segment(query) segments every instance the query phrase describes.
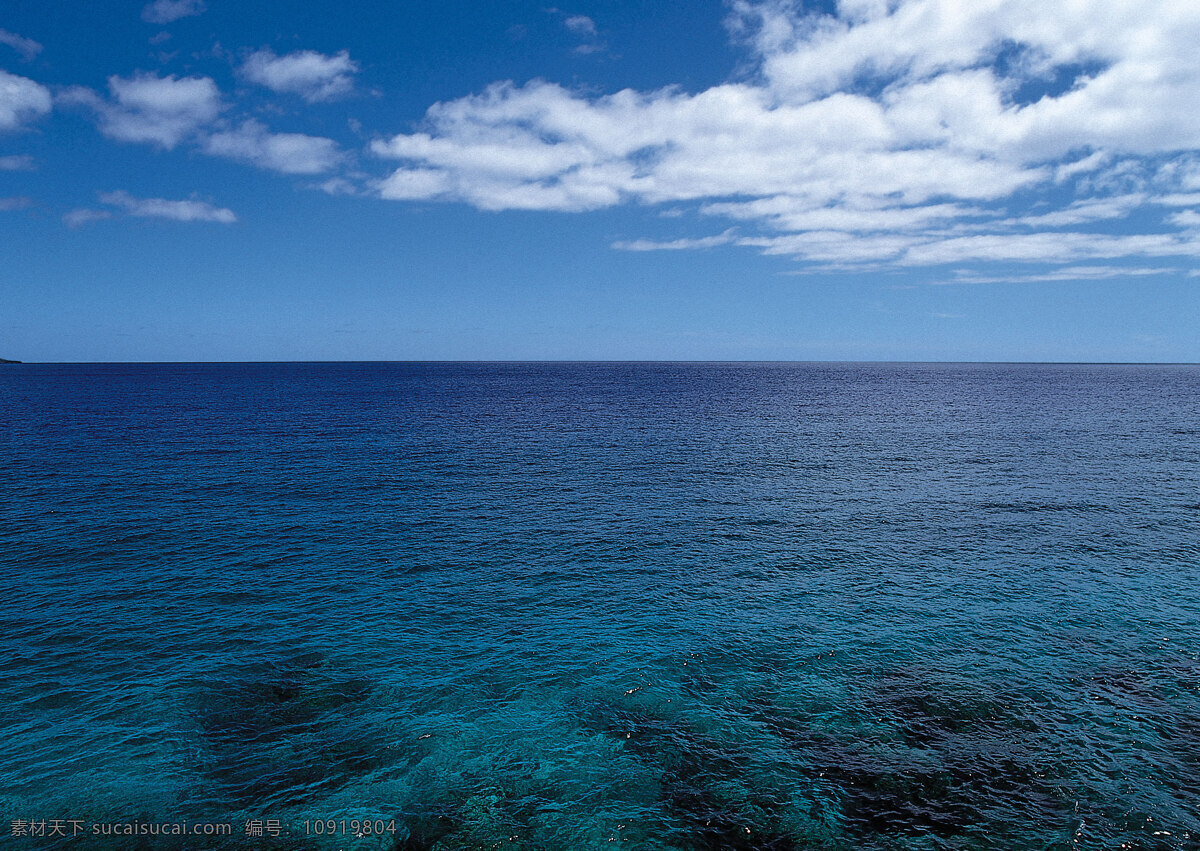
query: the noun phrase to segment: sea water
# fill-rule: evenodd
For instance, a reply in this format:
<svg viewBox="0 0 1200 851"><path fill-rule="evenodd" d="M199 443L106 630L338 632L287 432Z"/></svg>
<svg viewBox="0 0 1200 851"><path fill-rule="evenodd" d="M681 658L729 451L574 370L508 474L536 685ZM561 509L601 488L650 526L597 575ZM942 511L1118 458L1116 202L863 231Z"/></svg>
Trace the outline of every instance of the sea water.
<svg viewBox="0 0 1200 851"><path fill-rule="evenodd" d="M16 365L0 367L0 834L15 848L727 849L1190 849L1200 843L1200 367L1185 366L913 364L341 364ZM225 835L167 834L180 825L228 825Z"/></svg>

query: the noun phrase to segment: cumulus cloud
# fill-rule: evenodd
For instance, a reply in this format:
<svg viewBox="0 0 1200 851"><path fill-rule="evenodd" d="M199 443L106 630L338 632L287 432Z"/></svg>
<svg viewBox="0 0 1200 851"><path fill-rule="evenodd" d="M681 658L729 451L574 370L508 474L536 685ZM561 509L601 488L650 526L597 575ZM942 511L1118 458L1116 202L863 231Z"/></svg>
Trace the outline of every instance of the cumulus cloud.
<svg viewBox="0 0 1200 851"><path fill-rule="evenodd" d="M146 73L140 73L128 78L113 76L108 79L110 98L106 99L88 89L78 87L66 91L59 97L63 102L83 105L92 109L98 116L100 129L106 136L121 141L153 144L169 150L217 117L223 109L220 93L214 81L207 77L162 77Z"/></svg>
<svg viewBox="0 0 1200 851"><path fill-rule="evenodd" d="M202 153L248 163L261 168L287 174L313 175L328 172L342 161L342 154L333 140L296 133L272 133L259 121L250 118L235 126L218 119L225 107L216 84L208 77L161 77L142 73L131 78L109 77L110 98L104 98L89 89L78 87L64 91L58 98L62 103L83 105L96 113L101 132L116 140L152 144L165 149L172 149L186 141L197 146Z"/></svg>
<svg viewBox="0 0 1200 851"><path fill-rule="evenodd" d="M0 211L10 211L28 208L33 203L31 199L25 196L12 196L10 197L0 197Z"/></svg>
<svg viewBox="0 0 1200 851"><path fill-rule="evenodd" d="M840 0L834 14L804 13L793 2L736 0L729 26L754 54L755 74L699 92L626 90L599 97L576 92L549 82L497 83L480 93L430 107L420 128L372 143L372 152L399 164L375 189L384 199L462 201L483 209L591 210L623 203L694 205L703 213L759 230L727 241L826 265L930 265L1001 260L1054 264L1115 257L1197 257L1193 235L1179 229L1189 217L1153 218L1153 208L1200 188L1200 5L1164 0L1082 0L1064 5L1025 0L960 4L936 0ZM713 237L686 236L664 242L621 240L620 248L704 248ZM1136 221L1145 232L1114 234Z"/></svg>
<svg viewBox="0 0 1200 851"><path fill-rule="evenodd" d="M776 105L761 87L730 83L693 95L667 90L643 94L627 90L597 99L585 99L555 84L535 82L522 87L498 83L479 95L433 106L426 115L427 130L374 143L374 153L411 162L414 168L436 169L453 183L455 196L487 209L532 204L552 209L592 209L632 198L654 203L736 196L787 196L794 207L819 207L848 197L871 204L893 198L912 205L936 197L999 198L1042 178L1042 170L966 152L896 148L879 106L864 97L846 95L801 105Z"/></svg>
<svg viewBox="0 0 1200 851"><path fill-rule="evenodd" d="M31 61L44 48L41 44L33 40L0 28L0 44L6 45L17 51L25 62Z"/></svg>
<svg viewBox="0 0 1200 851"><path fill-rule="evenodd" d="M148 23L160 25L170 23L182 18L199 15L207 9L204 0L155 0L143 8L141 18Z"/></svg>
<svg viewBox="0 0 1200 851"><path fill-rule="evenodd" d="M138 199L123 190L99 195L101 203L117 208L132 216L141 217L162 218L184 222L193 222L197 221L230 224L237 221L236 215L229 209L217 207L209 203L193 200L171 200L156 198Z"/></svg>
<svg viewBox="0 0 1200 851"><path fill-rule="evenodd" d="M0 70L0 132L16 130L24 124L49 112L52 105L51 95L48 89L35 81Z"/></svg>
<svg viewBox="0 0 1200 851"><path fill-rule="evenodd" d="M295 133L271 133L259 121L247 120L235 129L211 134L203 143L203 151L208 154L246 162L262 168L286 174L317 174L329 171L340 161L341 155L334 140Z"/></svg>
<svg viewBox="0 0 1200 851"><path fill-rule="evenodd" d="M241 73L244 78L277 92L297 94L310 103L328 101L348 95L353 89L353 77L359 66L350 57L346 50L333 55L326 55L310 50L299 51L279 56L267 48L251 54L242 65Z"/></svg>

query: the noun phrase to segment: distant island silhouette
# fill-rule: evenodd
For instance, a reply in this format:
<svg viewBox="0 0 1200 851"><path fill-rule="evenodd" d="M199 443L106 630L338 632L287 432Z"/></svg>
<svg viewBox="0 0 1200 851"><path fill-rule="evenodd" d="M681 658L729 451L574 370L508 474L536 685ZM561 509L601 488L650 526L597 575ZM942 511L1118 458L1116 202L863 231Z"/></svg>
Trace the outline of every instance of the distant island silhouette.
<svg viewBox="0 0 1200 851"><path fill-rule="evenodd" d="M0 364L18 364L23 362L17 360L11 360L0 358Z"/></svg>

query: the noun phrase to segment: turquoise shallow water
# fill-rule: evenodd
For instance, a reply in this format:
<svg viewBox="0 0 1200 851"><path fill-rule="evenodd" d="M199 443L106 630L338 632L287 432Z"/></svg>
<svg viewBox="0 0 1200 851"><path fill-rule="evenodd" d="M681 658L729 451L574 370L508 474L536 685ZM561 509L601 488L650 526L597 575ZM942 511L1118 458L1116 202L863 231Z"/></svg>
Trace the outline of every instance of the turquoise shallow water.
<svg viewBox="0 0 1200 851"><path fill-rule="evenodd" d="M26 848L757 849L1188 849L1200 846L1200 367L788 364L261 364L255 365L22 365L0 369L4 499L0 548L0 829L19 821L231 823L230 837L4 837L0 842ZM383 821L386 832L356 838L339 821ZM279 820L280 836L246 836L246 821Z"/></svg>

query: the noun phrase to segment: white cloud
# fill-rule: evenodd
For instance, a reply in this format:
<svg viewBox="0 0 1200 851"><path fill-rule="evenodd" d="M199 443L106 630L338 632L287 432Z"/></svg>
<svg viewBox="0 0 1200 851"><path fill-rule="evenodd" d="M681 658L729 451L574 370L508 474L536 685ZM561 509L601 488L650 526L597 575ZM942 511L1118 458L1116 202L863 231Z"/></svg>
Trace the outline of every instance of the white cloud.
<svg viewBox="0 0 1200 851"><path fill-rule="evenodd" d="M1166 233L1114 235L1077 232L1076 233L983 234L931 240L907 246L898 261L903 265L920 266L977 261L1009 261L1058 263L1126 257L1200 257L1200 240Z"/></svg>
<svg viewBox="0 0 1200 851"><path fill-rule="evenodd" d="M643 239L628 241L617 241L612 244L613 248L630 251L688 250L729 244L735 241L733 228L721 234L707 237L695 238L684 238L668 241L655 241Z"/></svg>
<svg viewBox="0 0 1200 851"><path fill-rule="evenodd" d="M9 197L0 197L0 211L10 211L28 208L33 203L31 199L25 196L11 196Z"/></svg>
<svg viewBox="0 0 1200 851"><path fill-rule="evenodd" d="M1169 206L1200 206L1200 193L1173 193L1153 198L1154 203Z"/></svg>
<svg viewBox="0 0 1200 851"><path fill-rule="evenodd" d="M44 48L41 44L33 40L0 28L0 44L6 45L17 51L25 62L31 61Z"/></svg>
<svg viewBox="0 0 1200 851"><path fill-rule="evenodd" d="M495 84L479 94L431 106L420 129L373 142L372 152L400 162L376 188L384 199L462 201L483 209L589 210L624 203L697 203L703 213L758 226L765 232L732 241L816 263L916 265L1001 260L1048 263L1126 256L1197 256L1193 238L1178 231L1115 234L1090 232L1089 227L1132 228L1138 211L1200 189L1200 9L1200 5L1158 0L1081 0L1049 5L1037 0L987 0L966 4L937 0L841 0L837 15L800 13L791 2L737 0L730 26L756 53L757 75L693 93L672 89L587 96L544 81ZM622 240L623 248L702 247L711 236L662 241ZM1153 171L1187 153L1187 164Z"/></svg>
<svg viewBox="0 0 1200 851"><path fill-rule="evenodd" d="M1166 267L1079 266L1059 268L1048 273L992 276L961 273L955 278L945 283L1025 283L1106 280L1122 278L1158 276L1163 275L1171 276L1181 274L1181 269Z"/></svg>
<svg viewBox="0 0 1200 851"><path fill-rule="evenodd" d="M35 169L35 163L33 157L28 155L9 155L0 157L0 171L29 171Z"/></svg>
<svg viewBox="0 0 1200 851"><path fill-rule="evenodd" d="M194 142L204 154L250 163L258 167L286 174L319 174L329 171L343 159L334 140L297 133L272 133L260 122L251 118L234 127L216 121L225 107L216 84L208 77L162 77L141 73L131 78L109 77L111 98L105 99L88 89L77 87L59 95L60 102L84 105L96 112L101 133L121 141L148 143L170 150L185 141Z"/></svg>
<svg viewBox="0 0 1200 851"><path fill-rule="evenodd" d="M241 66L241 74L248 80L279 92L299 95L309 102L329 101L349 94L353 89L353 76L358 70L358 64L351 60L346 50L333 55L325 55L311 50L299 51L277 57L269 48L252 53Z"/></svg>
<svg viewBox="0 0 1200 851"><path fill-rule="evenodd" d="M235 129L211 134L203 143L203 151L208 154L246 162L262 168L288 174L318 174L331 170L341 159L336 143L330 139L294 133L270 133L264 125L254 120L247 120Z"/></svg>
<svg viewBox="0 0 1200 851"><path fill-rule="evenodd" d="M114 216L110 210L101 210L80 208L67 212L63 217L63 221L68 227L77 228L92 222L110 219Z"/></svg>
<svg viewBox="0 0 1200 851"><path fill-rule="evenodd" d="M1043 170L963 152L890 147L891 132L878 105L864 97L845 95L799 106L775 105L760 88L729 83L692 96L669 90L643 94L627 90L598 99L583 99L554 84L535 82L523 87L499 83L480 95L431 107L426 117L427 130L374 143L374 153L410 162L406 168L433 169L445 175L452 197L491 209L503 208L509 199L541 198L548 209L589 209L633 198L654 203L731 196L788 196L797 207L820 206L850 196L872 206L920 203L939 196L996 199L1043 178Z"/></svg>
<svg viewBox="0 0 1200 851"><path fill-rule="evenodd" d="M100 132L120 141L154 144L170 150L205 125L213 121L223 109L219 90L211 77L161 77L151 74L139 73L130 78L114 76L107 79L112 100L105 100L89 89L73 88L59 96L61 101L86 105L98 114Z"/></svg>
<svg viewBox="0 0 1200 851"><path fill-rule="evenodd" d="M730 202L707 204L700 209L703 213L762 222L779 231L823 231L827 230L864 232L881 231L907 231L936 224L946 225L954 221L988 215L983 209L956 204L930 204L919 206L871 206L852 202L823 206L813 206L791 196L776 196L749 202Z"/></svg>
<svg viewBox="0 0 1200 851"><path fill-rule="evenodd" d="M1122 219L1138 208L1147 203L1148 199L1145 194L1133 194L1121 196L1087 199L1074 202L1062 209L1047 213L1037 213L995 223L1002 226L1022 226L1038 228L1048 228L1070 226L1099 221Z"/></svg>
<svg viewBox="0 0 1200 851"><path fill-rule="evenodd" d="M1074 161L1062 164L1055 169L1054 178L1056 183L1061 184L1078 175L1094 171L1111 161L1111 155L1104 151L1097 151Z"/></svg>
<svg viewBox="0 0 1200 851"><path fill-rule="evenodd" d="M170 23L181 18L199 15L207 9L204 0L155 0L143 8L142 19L148 23L161 25Z"/></svg>
<svg viewBox="0 0 1200 851"><path fill-rule="evenodd" d="M51 109L52 101L49 90L35 81L0 70L0 132L15 130L25 123L48 113Z"/></svg>
<svg viewBox="0 0 1200 851"><path fill-rule="evenodd" d="M390 200L413 200L435 198L450 191L450 178L445 172L432 169L403 169L397 171L380 183L378 189L380 196Z"/></svg>
<svg viewBox="0 0 1200 851"><path fill-rule="evenodd" d="M584 15L572 15L567 17L563 22L564 26L570 31L583 36L592 37L597 36L597 29L593 19Z"/></svg>
<svg viewBox="0 0 1200 851"><path fill-rule="evenodd" d="M1172 223L1182 228L1195 229L1200 228L1200 213L1193 210L1186 210L1170 215L1169 219Z"/></svg>
<svg viewBox="0 0 1200 851"><path fill-rule="evenodd" d="M581 42L574 47L572 52L581 55L588 55L602 52L607 48L600 39L599 31L594 20L586 15L568 13L556 7L551 7L543 9L547 13L554 16L560 20L564 28Z"/></svg>
<svg viewBox="0 0 1200 851"><path fill-rule="evenodd" d="M828 230L771 236L739 238L735 244L757 247L767 254L780 255L844 267L867 266L913 267L969 263L1011 262L1053 264L1124 258L1200 258L1200 235L1183 233L1142 233L1119 235L1086 232L966 233L957 230L862 234L857 232Z"/></svg>
<svg viewBox="0 0 1200 851"><path fill-rule="evenodd" d="M216 207L208 203L194 200L169 200L156 198L138 199L123 190L100 194L100 201L104 204L118 208L132 216L141 217L163 218L183 222L203 221L230 224L237 221L236 215L229 209Z"/></svg>
<svg viewBox="0 0 1200 851"><path fill-rule="evenodd" d="M348 179L340 177L334 177L317 184L313 188L319 189L329 195L358 195L362 194L361 190L357 184Z"/></svg>

